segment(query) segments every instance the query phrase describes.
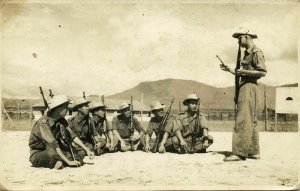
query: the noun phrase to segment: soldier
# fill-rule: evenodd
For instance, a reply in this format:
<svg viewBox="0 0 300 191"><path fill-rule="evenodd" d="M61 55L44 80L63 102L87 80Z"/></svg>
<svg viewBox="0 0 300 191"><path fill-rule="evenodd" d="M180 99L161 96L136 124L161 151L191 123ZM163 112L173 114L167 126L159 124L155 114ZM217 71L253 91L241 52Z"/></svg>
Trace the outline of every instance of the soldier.
<svg viewBox="0 0 300 191"><path fill-rule="evenodd" d="M196 94L189 94L183 102L184 105L187 106L187 110L181 113L175 118L173 122L172 127L175 132L176 136L172 138L173 143L174 147L178 152L183 154L189 152L193 153L206 152L206 148L208 148L213 142L213 137L208 134L208 129L206 119L200 112L198 117L197 114L197 110L200 105L197 105L200 100ZM195 136L194 148L192 142L193 136ZM196 127L197 122L199 125L199 127ZM198 128L198 132L197 129L195 129Z"/></svg>
<svg viewBox="0 0 300 191"><path fill-rule="evenodd" d="M79 138L83 143L83 144L91 150L96 151L103 143L98 138L94 125L93 125L89 116L89 107L88 105L90 102L83 98L78 98L74 101L73 106L73 111L77 111L76 115L68 119L69 123L69 125L72 130ZM76 150L79 154L81 156L86 156L87 153L82 148L75 145Z"/></svg>
<svg viewBox="0 0 300 191"><path fill-rule="evenodd" d="M159 127L165 115L164 110L165 105L163 105L158 101L154 101L151 105L151 110L154 116L150 119L147 130L146 129L145 135L141 140L142 145L144 146L143 151L148 152L154 148L157 137L158 139L159 133ZM173 146L172 143L171 138L169 138L169 133L164 131L164 127L162 127L163 136L162 143L163 144L159 143L158 152L163 153L167 151L170 152L174 152ZM156 137L155 139L151 139L153 132L155 133Z"/></svg>
<svg viewBox="0 0 300 191"><path fill-rule="evenodd" d="M98 134L98 139L100 140L101 144L100 148L103 153L104 151L105 146L110 150L108 151L112 151L114 150L113 145L113 135L111 126L106 119L106 109L105 111L106 106L101 102L92 101L90 104L89 109L92 114L93 117L92 118L93 123ZM101 136L104 135L105 137L105 139Z"/></svg>
<svg viewBox="0 0 300 191"><path fill-rule="evenodd" d="M256 159L260 159L259 138L258 133L257 112L260 100L259 91L257 80L265 76L267 71L266 69L264 56L262 51L258 48L257 48L253 42L253 39L257 39L257 35L251 32L249 28L240 27L240 31L232 35L233 37L238 39L239 46L246 49L244 53L244 57L241 61L242 68L236 70L232 69L226 65L220 65L221 69L229 72L233 74L241 77L240 81L238 97L237 104L237 112L235 125L233 133L232 151L232 155L225 157L224 160L225 162L230 161L237 161L244 160L247 158Z"/></svg>
<svg viewBox="0 0 300 191"><path fill-rule="evenodd" d="M77 167L83 164L82 159L80 156L73 152L72 148L68 147L72 144L66 146L65 142L69 140L72 141L82 147L86 152L89 156L93 157L93 154L79 139L68 127L68 123L64 118L68 110L69 101L65 95L57 95L51 99L47 113L38 120L34 125L31 131L29 141L30 153L30 157L29 159L33 167L41 167L61 169L65 166ZM62 132L65 132L63 137ZM68 131L65 129L68 128Z"/></svg>
<svg viewBox="0 0 300 191"><path fill-rule="evenodd" d="M134 117L132 122L133 124L133 128L139 132L138 136L132 135L130 127L131 119L130 105L128 103L124 102L119 107L118 113L120 113L120 115L114 117L112 121L112 126L114 137L113 144L113 148L117 147L116 150L125 151L131 150L130 146L130 142L133 142L134 146L133 150L137 150L138 147L140 142L140 138L145 134L145 132L139 121Z"/></svg>

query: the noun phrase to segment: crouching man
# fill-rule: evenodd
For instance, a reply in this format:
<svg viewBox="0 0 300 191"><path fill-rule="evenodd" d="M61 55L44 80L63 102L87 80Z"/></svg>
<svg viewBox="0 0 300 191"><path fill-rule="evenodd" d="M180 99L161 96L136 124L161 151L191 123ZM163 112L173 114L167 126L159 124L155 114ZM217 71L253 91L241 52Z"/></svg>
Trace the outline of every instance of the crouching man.
<svg viewBox="0 0 300 191"><path fill-rule="evenodd" d="M93 153L86 147L83 144L79 139L72 131L68 126L68 122L64 118L68 110L69 101L65 95L58 95L53 97L50 101L48 105L48 109L47 113L38 120L34 125L31 131L29 141L30 153L30 157L29 159L33 167L40 167L61 169L65 166L78 167L83 164L83 159L76 152L71 145L72 141L80 146L85 149L89 156L93 157Z"/></svg>
<svg viewBox="0 0 300 191"><path fill-rule="evenodd" d="M141 142L144 147L143 146L143 150L146 152L152 151L150 152L155 152L159 151L160 153L169 152L174 152L174 150L171 138L169 138L169 133L164 130L169 118L169 111L165 114L164 109L165 105L163 105L158 101L154 101L151 105L151 110L154 117L151 118L149 122L148 127L146 131L145 136L142 137ZM156 138L152 139L152 136L154 132L156 136ZM166 118L163 125L162 122L166 116ZM162 129L159 129L161 124L162 127ZM171 105L169 109L170 111L171 107Z"/></svg>
<svg viewBox="0 0 300 191"><path fill-rule="evenodd" d="M117 151L123 151L123 152L131 150L132 151L137 149L140 143L140 139L145 133L145 132L140 123L135 117L131 116L130 105L127 103L122 103L119 107L118 113L120 113L120 115L114 117L112 123L113 135L114 133L113 148ZM139 133L137 136L133 135L133 130L137 130ZM134 129L132 129L131 128L131 123L132 123L132 125Z"/></svg>
<svg viewBox="0 0 300 191"><path fill-rule="evenodd" d="M187 110L179 114L177 118L175 119L173 127L176 137L173 137L172 139L174 147L177 151L182 154L187 153L205 153L207 148L213 143L213 137L208 134L208 128L206 122L205 116L202 115L199 111L199 105L200 100L196 94L189 94L183 102L184 105L187 106Z"/></svg>

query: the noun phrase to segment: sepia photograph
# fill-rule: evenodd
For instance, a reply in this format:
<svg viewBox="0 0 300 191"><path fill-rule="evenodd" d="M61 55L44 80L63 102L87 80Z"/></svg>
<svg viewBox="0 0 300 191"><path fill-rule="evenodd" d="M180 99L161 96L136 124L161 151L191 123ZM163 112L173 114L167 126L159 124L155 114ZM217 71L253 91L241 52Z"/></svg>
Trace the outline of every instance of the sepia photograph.
<svg viewBox="0 0 300 191"><path fill-rule="evenodd" d="M1 115L0 132L0 190L197 190L299 190L300 158L300 142L298 114L300 110L298 49L300 29L300 3L296 0L246 1L236 0L38 0L0 0Z"/></svg>

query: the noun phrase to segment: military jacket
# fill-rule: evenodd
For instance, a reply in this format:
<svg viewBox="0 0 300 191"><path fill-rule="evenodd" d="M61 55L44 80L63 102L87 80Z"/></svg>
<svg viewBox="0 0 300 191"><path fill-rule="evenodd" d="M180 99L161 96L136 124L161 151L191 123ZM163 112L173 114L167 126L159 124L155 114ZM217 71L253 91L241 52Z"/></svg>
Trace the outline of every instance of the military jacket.
<svg viewBox="0 0 300 191"><path fill-rule="evenodd" d="M113 130L117 130L121 137L125 139L130 138L131 134L130 125L130 118L127 118L122 115L117 115L119 116L115 116L112 121L112 128ZM133 118L133 128L135 129L139 132L144 131L143 127L142 126L138 120L134 117Z"/></svg>

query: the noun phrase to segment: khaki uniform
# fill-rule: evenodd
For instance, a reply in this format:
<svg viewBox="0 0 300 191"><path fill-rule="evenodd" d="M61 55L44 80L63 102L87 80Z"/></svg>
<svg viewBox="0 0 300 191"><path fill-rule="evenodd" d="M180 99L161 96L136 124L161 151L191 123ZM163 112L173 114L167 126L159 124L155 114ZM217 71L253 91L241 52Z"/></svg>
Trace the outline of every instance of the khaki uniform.
<svg viewBox="0 0 300 191"><path fill-rule="evenodd" d="M69 125L71 129L78 137L86 147L88 147L92 152L94 149L95 141L93 138L98 135L94 126L91 121L91 119L87 116L81 120L78 114L68 119ZM74 146L81 157L87 156L87 155L84 149L78 145L76 144L74 144Z"/></svg>
<svg viewBox="0 0 300 191"><path fill-rule="evenodd" d="M183 137L187 144L188 149L191 150L192 142L192 134L194 131L196 120L196 113L194 116L190 116L186 111L181 113L173 120L173 124L172 127L174 132L179 131L181 131ZM199 132L196 137L195 150L194 152L202 152L206 150L203 147L203 136L202 131L200 128ZM202 114L199 114L199 120L200 126L203 130L204 128L208 129L206 119ZM179 152L181 152L180 144L179 140L175 135L172 139L174 146L175 149ZM208 141L209 147L213 142L213 137L209 135L208 136Z"/></svg>
<svg viewBox="0 0 300 191"><path fill-rule="evenodd" d="M259 143L259 139L257 117L258 107L260 103L260 93L257 81L259 78L255 77L243 76L241 79L238 99L237 110L236 124L233 131L232 154L245 157L248 157L248 155L253 155L260 154ZM245 51L244 57L241 63L242 69L251 70L255 70L267 72L263 52L255 46L253 48Z"/></svg>
<svg viewBox="0 0 300 191"><path fill-rule="evenodd" d="M151 150L155 144L158 135L159 127L159 126L163 118L156 117L152 117L149 122L148 125L148 127L145 133L146 135L147 133L150 137L149 143L150 147ZM174 152L174 150L171 138L169 137L166 142L165 144L165 148L167 152ZM144 135L141 139L141 142L144 147L145 145L145 137ZM157 137L153 139L151 138L153 134L154 132L156 136ZM163 134L165 132L164 128L163 130ZM166 124L166 126L167 126L169 119Z"/></svg>
<svg viewBox="0 0 300 191"><path fill-rule="evenodd" d="M56 152L56 148L60 148L65 156L70 160L73 160L72 154L70 149L66 142L61 140L61 130L63 131L66 137L69 140L70 144L76 135L68 126L68 122L64 118L54 122L53 119L46 116L42 116L34 125L31 131L29 141L30 153L30 157L29 159L33 167L40 167L53 168L57 161L62 161L65 166L65 163ZM80 157L74 150L75 159L82 162L83 157ZM59 124L63 125L63 129L59 129Z"/></svg>
<svg viewBox="0 0 300 191"><path fill-rule="evenodd" d="M130 142L129 140L131 136L130 127L130 117L128 118L126 118L122 115L117 115L119 116L115 116L112 121L112 129L118 131L119 134L121 138L125 141L126 145L130 146ZM139 132L144 131L144 130L139 121L134 117L133 118L133 128ZM126 150L121 150L120 142L116 136L114 134L114 139L113 143L114 143L113 147L117 147L117 150L125 151ZM140 140L136 140L134 143L135 147L135 151L136 150Z"/></svg>

